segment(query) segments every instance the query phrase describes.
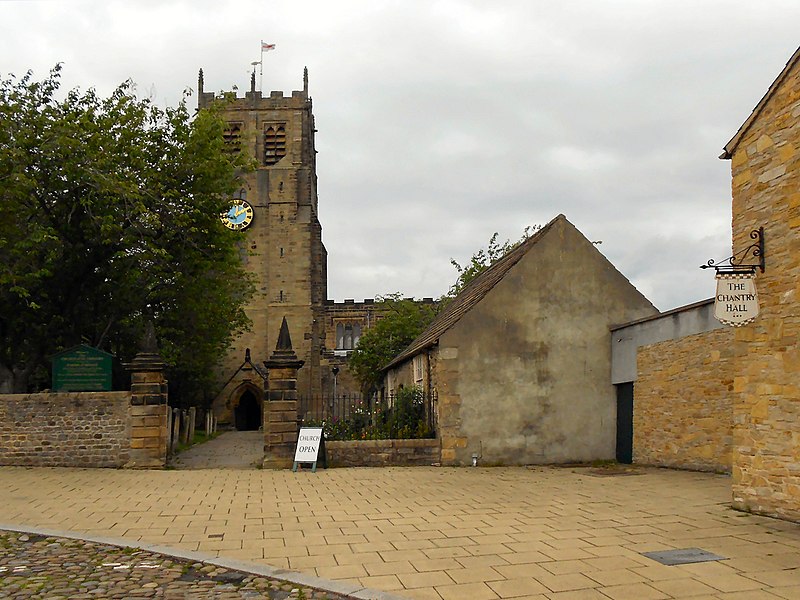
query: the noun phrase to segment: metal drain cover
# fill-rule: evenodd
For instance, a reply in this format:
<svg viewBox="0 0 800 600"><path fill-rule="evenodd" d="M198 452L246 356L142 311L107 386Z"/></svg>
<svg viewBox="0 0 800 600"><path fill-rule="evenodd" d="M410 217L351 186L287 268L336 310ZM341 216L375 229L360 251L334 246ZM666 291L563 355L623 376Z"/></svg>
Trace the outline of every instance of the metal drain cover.
<svg viewBox="0 0 800 600"><path fill-rule="evenodd" d="M665 551L651 552L642 553L643 555L656 561L662 564L670 566L703 562L710 561L726 560L726 558L698 548L689 548L685 549L677 549Z"/></svg>

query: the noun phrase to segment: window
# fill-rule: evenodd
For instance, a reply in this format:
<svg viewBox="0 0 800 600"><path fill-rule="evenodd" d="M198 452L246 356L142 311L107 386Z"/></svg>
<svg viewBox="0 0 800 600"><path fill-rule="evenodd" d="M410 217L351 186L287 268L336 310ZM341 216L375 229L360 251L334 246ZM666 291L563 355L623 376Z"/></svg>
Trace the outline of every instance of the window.
<svg viewBox="0 0 800 600"><path fill-rule="evenodd" d="M243 123L239 122L228 122L223 130L223 137L227 152L234 153L239 153L241 150L241 140Z"/></svg>
<svg viewBox="0 0 800 600"><path fill-rule="evenodd" d="M423 356L424 355L420 354L413 357L413 373L415 384L420 385L423 383L424 363Z"/></svg>
<svg viewBox="0 0 800 600"><path fill-rule="evenodd" d="M357 323L338 323L336 326L336 350L352 350L356 348L360 339L361 333L361 326Z"/></svg>
<svg viewBox="0 0 800 600"><path fill-rule="evenodd" d="M353 347L352 343L352 339L353 329L351 324L346 324L344 328L344 343L343 348L346 350L351 350Z"/></svg>
<svg viewBox="0 0 800 600"><path fill-rule="evenodd" d="M275 165L282 157L286 155L286 137L284 125L270 125L265 129L264 136L264 165Z"/></svg>

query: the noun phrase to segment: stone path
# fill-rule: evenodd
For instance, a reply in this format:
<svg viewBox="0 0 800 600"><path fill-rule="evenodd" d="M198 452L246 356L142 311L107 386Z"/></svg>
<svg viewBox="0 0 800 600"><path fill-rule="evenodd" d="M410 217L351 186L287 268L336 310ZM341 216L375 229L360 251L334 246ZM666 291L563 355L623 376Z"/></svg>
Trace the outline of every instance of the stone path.
<svg viewBox="0 0 800 600"><path fill-rule="evenodd" d="M213 556L220 561L244 561L259 568L285 569L347 585L390 592L406 598L445 600L517 599L522 600L648 600L693 598L697 600L792 600L800 598L800 525L730 510L730 478L718 475L655 469L631 469L628 476L582 468L372 468L289 471L222 469L171 471L0 468L0 530L4 523L76 532L88 536L112 536L133 544L152 544ZM641 553L698 547L726 558L721 561L672 566L661 565Z"/></svg>
<svg viewBox="0 0 800 600"><path fill-rule="evenodd" d="M229 569L208 563L184 560L138 549L44 535L0 531L0 598L16 599L81 600L104 598L139 598L239 600L243 599L298 600L302 598L318 600L344 600L349 597L289 582Z"/></svg>
<svg viewBox="0 0 800 600"><path fill-rule="evenodd" d="M260 467L264 456L264 434L260 431L228 431L209 441L195 445L173 457L169 466L179 469L249 469Z"/></svg>

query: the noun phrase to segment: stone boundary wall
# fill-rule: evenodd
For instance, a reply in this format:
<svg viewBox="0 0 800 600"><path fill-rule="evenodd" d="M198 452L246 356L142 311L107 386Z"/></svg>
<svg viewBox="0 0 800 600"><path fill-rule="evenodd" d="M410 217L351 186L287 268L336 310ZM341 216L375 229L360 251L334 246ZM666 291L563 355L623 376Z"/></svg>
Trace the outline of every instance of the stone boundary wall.
<svg viewBox="0 0 800 600"><path fill-rule="evenodd" d="M393 440L327 441L325 445L329 467L353 467L362 466L371 467L394 466L428 466L439 463L441 459L441 452L440 439L394 439Z"/></svg>
<svg viewBox="0 0 800 600"><path fill-rule="evenodd" d="M0 465L29 466L106 467L121 467L129 461L131 441L131 418L130 414L131 392L79 392L0 395Z"/></svg>
<svg viewBox="0 0 800 600"><path fill-rule="evenodd" d="M685 469L730 473L732 462L734 335L733 328L724 328L640 347L637 354L637 380L634 386L634 443L633 454L635 463Z"/></svg>

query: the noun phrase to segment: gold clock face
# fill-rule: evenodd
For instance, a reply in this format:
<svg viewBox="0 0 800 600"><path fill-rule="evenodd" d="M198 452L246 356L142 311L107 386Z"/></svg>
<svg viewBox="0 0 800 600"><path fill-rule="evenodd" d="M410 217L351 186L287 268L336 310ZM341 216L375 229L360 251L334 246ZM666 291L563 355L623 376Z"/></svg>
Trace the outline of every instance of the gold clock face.
<svg viewBox="0 0 800 600"><path fill-rule="evenodd" d="M230 209L219 216L226 227L232 230L242 230L248 227L252 222L254 214L253 209L247 201L241 200L235 200Z"/></svg>

